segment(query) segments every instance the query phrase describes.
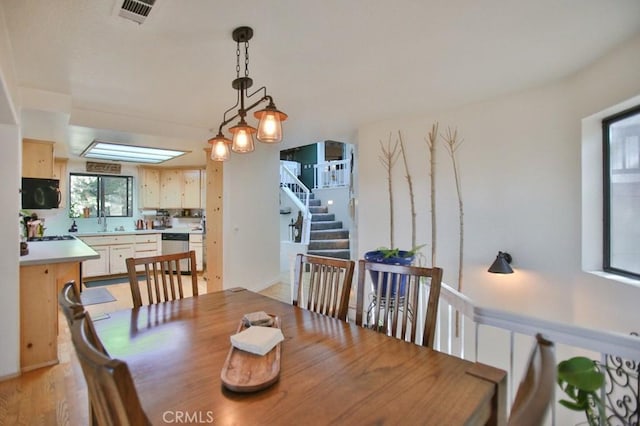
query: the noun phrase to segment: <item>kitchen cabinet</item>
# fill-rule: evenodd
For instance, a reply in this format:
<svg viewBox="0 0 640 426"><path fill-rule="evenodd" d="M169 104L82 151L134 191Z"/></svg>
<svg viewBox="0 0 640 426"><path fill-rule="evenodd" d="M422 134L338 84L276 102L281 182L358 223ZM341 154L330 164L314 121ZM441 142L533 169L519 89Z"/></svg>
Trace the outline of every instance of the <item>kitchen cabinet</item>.
<svg viewBox="0 0 640 426"><path fill-rule="evenodd" d="M20 365L23 372L58 363L57 339L58 335L58 317L57 296L66 281L73 280L78 283L80 279L79 262L47 263L20 267Z"/></svg>
<svg viewBox="0 0 640 426"><path fill-rule="evenodd" d="M206 183L207 185L206 178L206 170L202 169L204 170L200 170L200 206L198 206L202 209L206 209L206 189L207 191Z"/></svg>
<svg viewBox="0 0 640 426"><path fill-rule="evenodd" d="M119 274L127 272L126 263L126 259L134 256L134 244L124 244L120 245L109 246L109 274Z"/></svg>
<svg viewBox="0 0 640 426"><path fill-rule="evenodd" d="M22 177L43 178L51 179L54 174L54 142L41 140L29 139L23 139L22 146Z"/></svg>
<svg viewBox="0 0 640 426"><path fill-rule="evenodd" d="M182 208L182 201L183 185L182 170L178 169L163 169L160 174L160 207L167 209L172 208Z"/></svg>
<svg viewBox="0 0 640 426"><path fill-rule="evenodd" d="M139 167L139 208L148 208L176 209L187 208L203 208L203 202L202 191L206 189L206 185L203 186L202 170L198 169L166 168L161 168Z"/></svg>
<svg viewBox="0 0 640 426"><path fill-rule="evenodd" d="M61 200L58 208L65 208L66 202L69 198L68 193L68 182L67 165L68 159L64 158L54 158L53 171L53 179L59 179L59 187L61 195Z"/></svg>
<svg viewBox="0 0 640 426"><path fill-rule="evenodd" d="M203 266L204 268L203 261L204 258L203 253L203 234L189 234L189 251L195 251L196 263L196 270L199 272L203 271Z"/></svg>
<svg viewBox="0 0 640 426"><path fill-rule="evenodd" d="M83 276L85 277L100 276L109 274L109 246L93 246L90 242L83 239L84 242L89 245L99 254L100 258L96 259L87 260L83 262Z"/></svg>
<svg viewBox="0 0 640 426"><path fill-rule="evenodd" d="M201 204L200 200L201 190L200 170L183 170L182 173L183 187L181 208L200 208Z"/></svg>
<svg viewBox="0 0 640 426"><path fill-rule="evenodd" d="M134 257L138 258L143 257L158 256L161 252L161 233L156 233L154 234L139 234L135 235L135 253Z"/></svg>
<svg viewBox="0 0 640 426"><path fill-rule="evenodd" d="M99 259L88 260L83 262L83 277L91 277L126 273L126 258L134 256L135 250L135 236L132 234L124 235L96 236L78 237L91 247L100 255Z"/></svg>
<svg viewBox="0 0 640 426"><path fill-rule="evenodd" d="M139 208L160 208L160 169L140 167L139 170Z"/></svg>

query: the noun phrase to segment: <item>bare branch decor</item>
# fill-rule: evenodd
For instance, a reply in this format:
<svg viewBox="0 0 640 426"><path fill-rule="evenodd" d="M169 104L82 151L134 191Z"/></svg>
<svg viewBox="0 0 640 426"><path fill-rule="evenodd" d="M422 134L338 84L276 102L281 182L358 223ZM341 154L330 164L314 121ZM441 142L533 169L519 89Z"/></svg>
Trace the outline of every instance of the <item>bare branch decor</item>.
<svg viewBox="0 0 640 426"><path fill-rule="evenodd" d="M456 156L456 152L463 143L463 139L459 139L457 129L452 132L451 128L447 128L447 133L443 136L441 136L451 158L453 168L459 208L459 260L458 283L458 291L462 292L463 266L464 221L463 220L464 214L462 197L461 192L461 184Z"/></svg>
<svg viewBox="0 0 640 426"><path fill-rule="evenodd" d="M382 153L379 158L387 173L388 192L389 198L390 220L390 243L389 247L394 248L394 213L393 202L392 179L392 169L399 156L398 149L398 142L396 141L392 147L391 141L391 135L390 133L386 149L382 141L380 143Z"/></svg>
<svg viewBox="0 0 640 426"><path fill-rule="evenodd" d="M431 247L431 265L432 267L436 265L436 209L435 184L435 164L436 166L435 157L436 144L438 133L438 121L432 125L432 128L425 140L427 144L429 151L430 175L430 194L431 216L431 237L432 242Z"/></svg>
<svg viewBox="0 0 640 426"><path fill-rule="evenodd" d="M411 217L411 247L414 248L416 247L416 214L413 187L412 181L408 166L406 154L401 132L398 130L398 137L400 148L400 152L402 155L405 171L405 175L408 185L409 193L410 197Z"/></svg>

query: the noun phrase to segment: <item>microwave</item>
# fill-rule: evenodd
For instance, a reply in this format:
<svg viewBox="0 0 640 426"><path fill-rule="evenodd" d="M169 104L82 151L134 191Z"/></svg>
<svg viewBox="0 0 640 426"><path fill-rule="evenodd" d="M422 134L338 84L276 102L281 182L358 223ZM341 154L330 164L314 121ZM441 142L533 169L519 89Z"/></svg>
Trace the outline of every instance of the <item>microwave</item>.
<svg viewBox="0 0 640 426"><path fill-rule="evenodd" d="M22 187L21 191L22 195L22 209L52 209L60 207L61 195L59 187L59 180L55 179L33 178L28 178L22 177Z"/></svg>

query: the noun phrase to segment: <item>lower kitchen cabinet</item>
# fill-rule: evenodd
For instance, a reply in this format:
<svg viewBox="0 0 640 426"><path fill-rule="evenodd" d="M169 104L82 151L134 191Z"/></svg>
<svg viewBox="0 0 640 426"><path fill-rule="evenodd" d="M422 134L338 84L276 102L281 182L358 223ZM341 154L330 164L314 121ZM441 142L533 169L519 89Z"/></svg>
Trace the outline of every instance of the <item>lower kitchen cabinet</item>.
<svg viewBox="0 0 640 426"><path fill-rule="evenodd" d="M109 247L109 274L119 274L127 272L126 261L127 258L134 257L134 245L130 244L124 245L117 245Z"/></svg>
<svg viewBox="0 0 640 426"><path fill-rule="evenodd" d="M189 250L195 251L196 263L196 270L199 272L203 271L203 234L190 234L189 239Z"/></svg>
<svg viewBox="0 0 640 426"><path fill-rule="evenodd" d="M141 258L139 257L158 256L161 252L161 233L146 233L144 234L127 234L104 236L92 236L80 237L86 244L90 246L100 255L100 259L92 259L83 262L83 277L93 277L104 276L127 273L126 264L126 259L130 257Z"/></svg>
<svg viewBox="0 0 640 426"><path fill-rule="evenodd" d="M87 244L93 248L101 257L97 259L85 260L82 264L83 277L89 277L107 275L109 274L110 265L109 262L109 246L92 246L89 242L82 240Z"/></svg>

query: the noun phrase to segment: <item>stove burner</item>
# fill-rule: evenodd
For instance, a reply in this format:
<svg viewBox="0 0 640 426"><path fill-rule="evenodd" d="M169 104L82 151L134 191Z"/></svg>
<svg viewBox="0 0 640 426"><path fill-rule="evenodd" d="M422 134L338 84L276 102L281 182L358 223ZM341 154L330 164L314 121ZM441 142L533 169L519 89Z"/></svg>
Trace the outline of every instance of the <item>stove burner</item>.
<svg viewBox="0 0 640 426"><path fill-rule="evenodd" d="M27 239L28 242L49 241L55 241L72 240L76 238L70 235L61 235L59 236L51 236L35 237L31 237Z"/></svg>

